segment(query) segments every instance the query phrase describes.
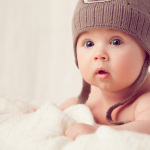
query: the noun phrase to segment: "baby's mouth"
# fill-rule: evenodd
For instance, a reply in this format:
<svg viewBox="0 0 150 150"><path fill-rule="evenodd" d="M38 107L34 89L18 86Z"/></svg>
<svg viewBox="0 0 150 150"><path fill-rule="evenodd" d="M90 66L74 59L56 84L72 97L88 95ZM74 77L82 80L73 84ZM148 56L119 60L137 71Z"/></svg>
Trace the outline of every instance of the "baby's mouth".
<svg viewBox="0 0 150 150"><path fill-rule="evenodd" d="M108 72L101 70L97 73L100 74L107 74Z"/></svg>
<svg viewBox="0 0 150 150"><path fill-rule="evenodd" d="M107 79L110 75L111 74L103 69L101 69L96 72L98 73L96 73L99 79Z"/></svg>

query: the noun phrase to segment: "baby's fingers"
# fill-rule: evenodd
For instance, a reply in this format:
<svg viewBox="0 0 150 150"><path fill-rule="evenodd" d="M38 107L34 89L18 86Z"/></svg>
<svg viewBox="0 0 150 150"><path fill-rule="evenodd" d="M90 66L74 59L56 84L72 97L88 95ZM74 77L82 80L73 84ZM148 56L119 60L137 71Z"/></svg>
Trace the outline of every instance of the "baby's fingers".
<svg viewBox="0 0 150 150"><path fill-rule="evenodd" d="M77 131L72 128L74 127L72 127L68 128L65 132L65 136L66 136L74 140L75 140L78 135L78 132Z"/></svg>

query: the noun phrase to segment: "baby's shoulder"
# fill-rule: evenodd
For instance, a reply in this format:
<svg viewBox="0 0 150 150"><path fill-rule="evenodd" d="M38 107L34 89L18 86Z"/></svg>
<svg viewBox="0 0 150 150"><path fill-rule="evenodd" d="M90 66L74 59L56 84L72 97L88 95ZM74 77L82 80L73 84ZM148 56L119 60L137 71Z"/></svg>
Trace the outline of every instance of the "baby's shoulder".
<svg viewBox="0 0 150 150"><path fill-rule="evenodd" d="M149 116L150 114L150 92L146 92L148 93L145 93L138 97L136 100L135 115L135 117L140 116L140 115L146 113L144 112L149 112Z"/></svg>
<svg viewBox="0 0 150 150"><path fill-rule="evenodd" d="M150 105L147 104L150 104L150 92L147 92L141 95L136 99L137 103L137 106L145 106L150 107Z"/></svg>
<svg viewBox="0 0 150 150"><path fill-rule="evenodd" d="M67 100L62 104L60 105L60 109L63 110L64 110L69 107L73 105L77 104L77 102L78 98L76 97L72 98L71 98Z"/></svg>

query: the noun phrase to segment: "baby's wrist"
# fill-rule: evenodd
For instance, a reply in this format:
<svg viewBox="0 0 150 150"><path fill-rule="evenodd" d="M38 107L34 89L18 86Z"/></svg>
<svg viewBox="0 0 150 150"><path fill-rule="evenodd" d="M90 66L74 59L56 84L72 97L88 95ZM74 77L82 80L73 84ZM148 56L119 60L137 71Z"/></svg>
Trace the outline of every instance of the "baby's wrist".
<svg viewBox="0 0 150 150"><path fill-rule="evenodd" d="M96 129L97 130L100 126L100 124L95 124L94 126Z"/></svg>

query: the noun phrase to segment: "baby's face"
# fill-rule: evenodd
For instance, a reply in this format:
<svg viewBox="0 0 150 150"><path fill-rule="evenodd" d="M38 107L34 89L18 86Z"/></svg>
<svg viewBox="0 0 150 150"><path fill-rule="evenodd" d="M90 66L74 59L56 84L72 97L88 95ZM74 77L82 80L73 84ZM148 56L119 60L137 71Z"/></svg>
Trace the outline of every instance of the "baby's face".
<svg viewBox="0 0 150 150"><path fill-rule="evenodd" d="M89 83L92 85L99 87L101 89L111 91L116 91L123 90L128 88L132 85L139 75L146 56L145 52L143 49L134 38L127 34L116 30L108 29L93 29L85 32L80 35L77 42L77 56L79 69L81 73L83 78Z"/></svg>

